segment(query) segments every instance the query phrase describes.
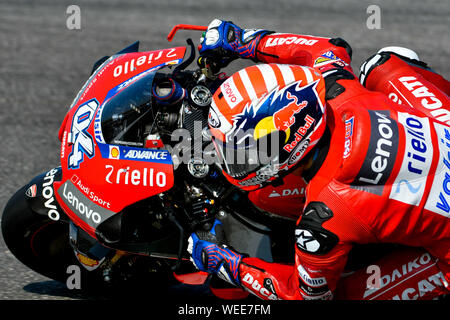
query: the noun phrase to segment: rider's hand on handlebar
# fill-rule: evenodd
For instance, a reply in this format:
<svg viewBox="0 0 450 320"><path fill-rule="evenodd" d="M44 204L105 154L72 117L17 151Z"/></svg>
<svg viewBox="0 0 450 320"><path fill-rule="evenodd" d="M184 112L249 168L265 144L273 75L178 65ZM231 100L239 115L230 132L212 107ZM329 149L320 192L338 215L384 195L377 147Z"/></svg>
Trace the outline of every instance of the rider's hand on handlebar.
<svg viewBox="0 0 450 320"><path fill-rule="evenodd" d="M239 265L243 257L244 256L229 249L224 243L224 235L222 223L216 219L212 228L209 232L201 231L192 234L188 240L188 246L187 250L191 256L191 260L197 268L201 271L207 272L212 274L216 274L221 278L235 285L240 285L239 274Z"/></svg>
<svg viewBox="0 0 450 320"><path fill-rule="evenodd" d="M225 21L214 19L209 25L207 30L200 40L199 51L202 57L214 57L220 60L223 68L238 57L256 60L256 52L257 46L261 38L271 32L263 29L242 29L234 24L230 21Z"/></svg>

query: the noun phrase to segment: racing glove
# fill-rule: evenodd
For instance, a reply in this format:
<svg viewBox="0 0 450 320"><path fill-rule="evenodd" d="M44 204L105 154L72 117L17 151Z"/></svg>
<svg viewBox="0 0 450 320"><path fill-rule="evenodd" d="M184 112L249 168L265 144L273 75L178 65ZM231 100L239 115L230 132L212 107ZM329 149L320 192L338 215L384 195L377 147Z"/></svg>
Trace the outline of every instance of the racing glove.
<svg viewBox="0 0 450 320"><path fill-rule="evenodd" d="M213 55L222 59L221 63L223 68L226 66L232 61L238 58L246 58L251 59L257 62L256 57L256 51L258 44L263 36L274 32L261 29L242 29L230 21L223 21L215 18L209 25L207 30L202 36L200 40L199 53L204 57Z"/></svg>
<svg viewBox="0 0 450 320"><path fill-rule="evenodd" d="M224 235L222 223L216 219L211 230L206 232L204 231L199 231L192 234L188 240L188 246L187 250L191 256L190 259L192 261L196 268L207 273L216 274L222 279L236 286L240 286L239 266L244 256L233 251L224 244Z"/></svg>

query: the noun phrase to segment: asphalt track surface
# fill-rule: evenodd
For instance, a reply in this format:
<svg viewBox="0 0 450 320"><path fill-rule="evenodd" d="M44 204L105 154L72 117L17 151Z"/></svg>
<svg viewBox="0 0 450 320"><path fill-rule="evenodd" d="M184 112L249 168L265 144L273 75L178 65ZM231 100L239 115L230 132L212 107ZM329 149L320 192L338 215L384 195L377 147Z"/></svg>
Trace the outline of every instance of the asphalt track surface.
<svg viewBox="0 0 450 320"><path fill-rule="evenodd" d="M198 42L199 32L181 32L171 44L165 38L173 25L181 23L206 25L215 17L231 20L243 27L260 27L281 32L290 32L344 38L351 44L354 54L352 66L356 71L363 61L381 47L392 45L406 46L417 51L422 59L448 79L450 75L450 4L449 0L423 1L384 1L368 0L324 1L301 1L295 0L273 1L240 0L226 1L171 0L161 1L72 1L60 1L0 0L0 208L2 212L7 201L16 190L38 174L59 165L59 144L57 133L69 105L89 75L93 63L99 58L113 53L136 40L141 40L141 51L184 45L187 36ZM13 257L0 236L0 300L20 299L47 300L93 299L98 298L75 294L61 284L39 275L28 269ZM66 26L66 8L73 3L81 8L81 30L69 30ZM366 22L369 16L366 10L370 4L380 5L381 13L381 29L368 29ZM233 71L248 64L243 62L235 62L229 70Z"/></svg>

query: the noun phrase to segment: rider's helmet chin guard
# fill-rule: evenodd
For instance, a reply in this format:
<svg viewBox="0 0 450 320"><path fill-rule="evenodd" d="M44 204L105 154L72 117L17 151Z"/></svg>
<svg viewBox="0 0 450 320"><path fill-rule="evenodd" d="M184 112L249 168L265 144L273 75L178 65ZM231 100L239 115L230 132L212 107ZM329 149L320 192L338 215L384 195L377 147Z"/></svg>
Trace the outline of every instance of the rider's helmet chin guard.
<svg viewBox="0 0 450 320"><path fill-rule="evenodd" d="M224 176L233 184L246 191L256 190L268 184L298 164L317 143L324 133L326 125L325 100L325 84L322 76L312 68L289 65L269 64L248 67L236 73L224 82L214 94L208 119L212 138Z"/></svg>

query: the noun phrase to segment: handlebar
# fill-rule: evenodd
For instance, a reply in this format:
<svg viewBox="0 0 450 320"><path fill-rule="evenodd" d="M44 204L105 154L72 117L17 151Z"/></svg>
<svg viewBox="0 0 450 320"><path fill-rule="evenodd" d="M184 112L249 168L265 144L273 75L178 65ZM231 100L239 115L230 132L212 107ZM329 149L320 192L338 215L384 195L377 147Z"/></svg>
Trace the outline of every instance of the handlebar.
<svg viewBox="0 0 450 320"><path fill-rule="evenodd" d="M211 50L210 52L201 54L197 60L197 64L207 78L214 79L216 78L222 68L226 67L229 63L238 57L235 55L230 55L225 53L221 47L216 50ZM183 24L179 24L174 26L168 35L167 38L168 41L172 41L174 37L178 30L185 30L206 31L208 27L206 26ZM188 43L191 48L191 56L188 60L189 62L184 63L177 68L179 70L183 69L192 62L192 54L194 50L193 44L191 39L188 39Z"/></svg>

